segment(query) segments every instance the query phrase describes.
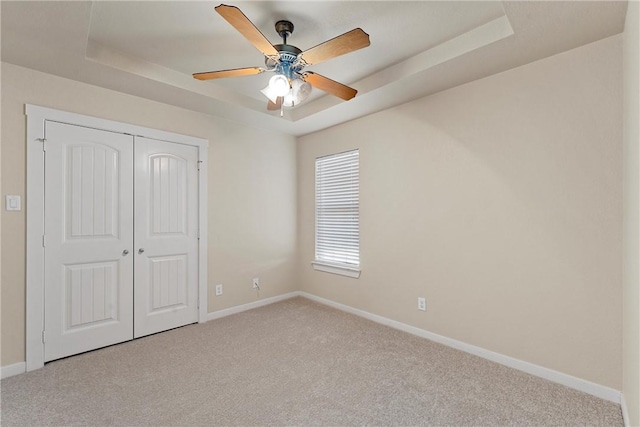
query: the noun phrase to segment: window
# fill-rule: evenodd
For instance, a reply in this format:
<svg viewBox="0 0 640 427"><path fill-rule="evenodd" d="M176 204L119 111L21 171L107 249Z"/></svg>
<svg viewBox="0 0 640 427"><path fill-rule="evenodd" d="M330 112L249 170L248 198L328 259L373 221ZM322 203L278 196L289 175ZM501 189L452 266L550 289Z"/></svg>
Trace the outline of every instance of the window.
<svg viewBox="0 0 640 427"><path fill-rule="evenodd" d="M359 246L359 151L355 150L316 159L316 182L315 193L316 200L315 254L314 269L358 278L360 273Z"/></svg>

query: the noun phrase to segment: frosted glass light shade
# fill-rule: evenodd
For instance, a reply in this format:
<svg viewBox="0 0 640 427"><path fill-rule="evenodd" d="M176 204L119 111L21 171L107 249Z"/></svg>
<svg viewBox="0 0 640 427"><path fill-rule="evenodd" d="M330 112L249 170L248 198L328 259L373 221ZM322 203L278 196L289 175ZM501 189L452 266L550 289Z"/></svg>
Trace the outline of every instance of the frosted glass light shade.
<svg viewBox="0 0 640 427"><path fill-rule="evenodd" d="M288 80L285 76L280 74L275 74L269 81L269 87L273 92L277 96L285 96L291 90L290 85Z"/></svg>
<svg viewBox="0 0 640 427"><path fill-rule="evenodd" d="M286 95L284 96L283 101L283 105L286 107L291 107L298 104L296 103L293 95L293 91L291 91Z"/></svg>
<svg viewBox="0 0 640 427"><path fill-rule="evenodd" d="M311 93L312 87L309 83L304 81L300 79L295 79L292 85L292 91L294 102L298 104L304 101Z"/></svg>
<svg viewBox="0 0 640 427"><path fill-rule="evenodd" d="M309 95L312 88L310 84L300 79L295 79L292 83L292 88L290 92L284 97L283 104L287 107L291 107L299 104L305 100Z"/></svg>
<svg viewBox="0 0 640 427"><path fill-rule="evenodd" d="M277 101L278 96L274 93L274 90L270 87L272 86L268 86L261 90L261 91L271 102L276 103Z"/></svg>

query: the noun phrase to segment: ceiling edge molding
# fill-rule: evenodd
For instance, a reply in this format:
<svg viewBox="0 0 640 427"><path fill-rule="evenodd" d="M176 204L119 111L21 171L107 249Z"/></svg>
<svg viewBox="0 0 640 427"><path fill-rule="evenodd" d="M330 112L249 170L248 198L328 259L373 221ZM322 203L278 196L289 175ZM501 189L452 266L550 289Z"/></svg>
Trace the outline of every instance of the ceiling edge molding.
<svg viewBox="0 0 640 427"><path fill-rule="evenodd" d="M350 102L356 104L363 95L378 91L390 85L395 85L400 82L416 75L440 64L514 35L514 31L507 16L504 15L489 22L433 47L413 57L384 69L351 85L358 90L359 95ZM332 98L323 97L313 102L302 106L292 111L293 121L295 122L310 117L338 104ZM377 111L408 101L410 99L399 99L381 108Z"/></svg>
<svg viewBox="0 0 640 427"><path fill-rule="evenodd" d="M222 87L197 81L190 76L154 63L144 61L95 42L89 39L86 47L85 59L113 68L163 83L238 106L254 109L258 107L264 108L264 104L254 99Z"/></svg>

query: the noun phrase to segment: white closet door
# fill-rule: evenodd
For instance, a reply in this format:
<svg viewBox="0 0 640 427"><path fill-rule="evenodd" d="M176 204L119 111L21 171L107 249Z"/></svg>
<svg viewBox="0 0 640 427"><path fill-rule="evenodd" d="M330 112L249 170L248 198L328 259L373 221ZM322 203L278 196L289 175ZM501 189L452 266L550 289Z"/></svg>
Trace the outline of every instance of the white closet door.
<svg viewBox="0 0 640 427"><path fill-rule="evenodd" d="M198 147L159 141L135 136L136 185L135 190L135 308L134 337L139 337L198 321L198 173L197 169Z"/></svg>
<svg viewBox="0 0 640 427"><path fill-rule="evenodd" d="M47 121L45 126L46 148L45 193L45 231L46 235L45 258L45 361L51 360L132 339L133 321L133 168L132 136Z"/></svg>

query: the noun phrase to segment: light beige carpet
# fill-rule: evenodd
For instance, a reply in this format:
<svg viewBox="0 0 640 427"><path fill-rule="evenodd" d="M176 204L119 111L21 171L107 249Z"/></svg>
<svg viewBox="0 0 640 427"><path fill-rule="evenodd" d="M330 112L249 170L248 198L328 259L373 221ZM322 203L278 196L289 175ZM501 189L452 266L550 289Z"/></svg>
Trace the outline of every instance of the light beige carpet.
<svg viewBox="0 0 640 427"><path fill-rule="evenodd" d="M1 381L2 425L334 425L463 425L484 426L507 425L586 425L621 426L620 406L485 360L318 304L300 297L199 325L189 326L47 364L43 369Z"/></svg>

